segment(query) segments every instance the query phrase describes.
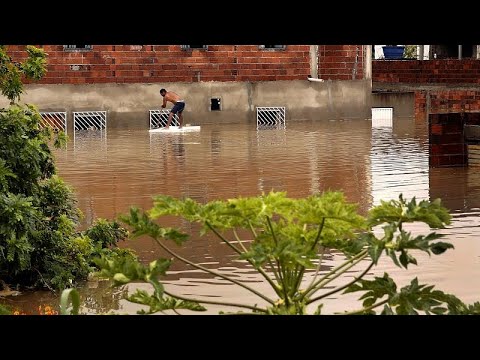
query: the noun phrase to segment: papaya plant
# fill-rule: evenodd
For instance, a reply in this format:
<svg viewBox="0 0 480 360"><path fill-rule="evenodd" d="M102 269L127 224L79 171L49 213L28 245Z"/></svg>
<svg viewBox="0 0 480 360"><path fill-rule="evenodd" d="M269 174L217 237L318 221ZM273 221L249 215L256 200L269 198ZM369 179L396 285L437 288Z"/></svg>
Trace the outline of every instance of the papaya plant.
<svg viewBox="0 0 480 360"><path fill-rule="evenodd" d="M373 207L365 217L360 215L355 204L348 203L341 192L327 192L298 199L288 198L284 192L271 192L258 196L225 200L216 200L201 204L189 198L179 199L163 195L154 197L153 207L146 212L132 206L129 214L121 216L120 220L131 227L133 237L149 235L172 259L159 259L145 266L134 260L100 258L96 262L101 269L99 275L112 279L114 287L138 281L150 283L154 290L152 295L144 290L138 290L128 297L129 301L148 306L148 310L141 310L140 313L153 313L169 309L205 310L204 305L215 304L261 314L321 314L323 300L334 294L361 292L362 308L345 310L345 314L409 314L480 313L480 303L466 305L454 296L421 284L415 278L409 285L399 289L389 274L367 280L366 276L382 257L388 257L397 266L407 269L409 265L418 265L412 251L423 251L430 255L438 255L453 247L450 243L438 241L442 236L434 231L424 235L413 235L404 228L406 223L419 222L427 224L432 229L441 229L450 223L451 217L439 200L429 201L405 200L401 194L398 200L382 201L380 205ZM166 274L173 259L241 287L257 297L260 304L235 303L198 299L172 293L160 283L159 277ZM228 246L238 258L250 264L272 288L272 295L258 291L249 285L215 270L207 268L180 255L170 244L183 245L192 235L196 238L211 233ZM200 225L198 233L188 234L177 228L163 227L159 219L165 216L175 216ZM345 260L329 271L321 271L323 258L328 251ZM358 269L358 275L340 285L334 285L352 269ZM308 280L305 272L311 273Z"/></svg>

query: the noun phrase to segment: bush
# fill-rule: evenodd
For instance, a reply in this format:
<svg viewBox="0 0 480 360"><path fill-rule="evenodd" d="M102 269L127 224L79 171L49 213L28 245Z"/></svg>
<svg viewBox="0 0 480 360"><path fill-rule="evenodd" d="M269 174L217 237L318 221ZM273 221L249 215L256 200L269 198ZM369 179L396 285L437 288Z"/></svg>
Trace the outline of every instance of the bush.
<svg viewBox="0 0 480 360"><path fill-rule="evenodd" d="M54 134L50 128L41 126L41 117L36 107L32 105L22 106L15 104L23 91L22 76L32 79L40 79L46 71L46 55L43 50L28 46L27 51L29 57L22 63L14 63L7 54L5 48L0 46L0 86L2 93L10 99L11 107L0 111L0 278L7 283L33 287L63 288L78 280L85 279L94 268L93 258L97 256L116 256L120 252L132 257L132 252L108 249L129 235L118 223L100 219L82 234L76 230L81 215L73 191L56 173L54 158L49 145L60 147L66 144L67 136L62 132Z"/></svg>

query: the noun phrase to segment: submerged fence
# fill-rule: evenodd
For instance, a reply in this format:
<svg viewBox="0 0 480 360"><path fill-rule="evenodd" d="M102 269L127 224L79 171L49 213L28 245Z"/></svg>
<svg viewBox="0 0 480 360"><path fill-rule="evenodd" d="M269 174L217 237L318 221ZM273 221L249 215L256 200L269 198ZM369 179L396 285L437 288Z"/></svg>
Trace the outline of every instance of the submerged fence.
<svg viewBox="0 0 480 360"><path fill-rule="evenodd" d="M67 134L67 113L65 112L40 112L41 118L41 126L44 127L49 127L55 130L59 131L63 131Z"/></svg>
<svg viewBox="0 0 480 360"><path fill-rule="evenodd" d="M150 129L154 129L158 128L165 127L168 121L169 112L171 111L167 110L149 110L149 123ZM178 118L177 114L175 114L172 120L171 125L174 126L179 126Z"/></svg>
<svg viewBox="0 0 480 360"><path fill-rule="evenodd" d="M285 119L285 107L256 107L256 119L257 129L285 129L286 124Z"/></svg>

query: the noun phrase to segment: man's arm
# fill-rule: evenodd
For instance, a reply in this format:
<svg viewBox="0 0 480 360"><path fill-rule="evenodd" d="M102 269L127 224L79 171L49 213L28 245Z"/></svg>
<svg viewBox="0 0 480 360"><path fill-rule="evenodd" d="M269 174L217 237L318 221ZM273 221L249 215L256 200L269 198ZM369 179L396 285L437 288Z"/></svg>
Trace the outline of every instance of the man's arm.
<svg viewBox="0 0 480 360"><path fill-rule="evenodd" d="M162 108L165 108L166 106L167 100L165 95L163 98L163 101Z"/></svg>

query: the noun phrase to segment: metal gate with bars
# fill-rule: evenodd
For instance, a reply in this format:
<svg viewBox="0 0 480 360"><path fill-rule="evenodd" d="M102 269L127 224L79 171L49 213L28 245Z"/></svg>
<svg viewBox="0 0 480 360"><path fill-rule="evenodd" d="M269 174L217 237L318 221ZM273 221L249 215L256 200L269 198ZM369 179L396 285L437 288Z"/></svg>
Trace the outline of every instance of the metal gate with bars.
<svg viewBox="0 0 480 360"><path fill-rule="evenodd" d="M393 108L389 107L384 107L386 108L373 108L371 109L372 113L372 128L383 127L393 127Z"/></svg>
<svg viewBox="0 0 480 360"><path fill-rule="evenodd" d="M149 110L149 119L150 129L154 129L158 128L165 127L168 121L168 117L170 112L169 110ZM171 125L174 126L179 126L178 118L177 114L175 114L172 120Z"/></svg>
<svg viewBox="0 0 480 360"><path fill-rule="evenodd" d="M67 132L67 113L65 112L40 112L41 118L41 126L44 127L49 127L55 130Z"/></svg>
<svg viewBox="0 0 480 360"><path fill-rule="evenodd" d="M89 130L97 130L106 131L107 125L107 111L84 111L82 112L73 112L74 131Z"/></svg>
<svg viewBox="0 0 480 360"><path fill-rule="evenodd" d="M285 107L256 107L256 117L257 129L285 129L286 124L285 123Z"/></svg>

